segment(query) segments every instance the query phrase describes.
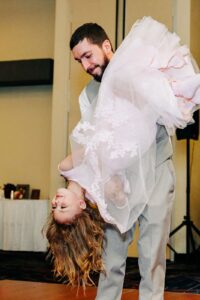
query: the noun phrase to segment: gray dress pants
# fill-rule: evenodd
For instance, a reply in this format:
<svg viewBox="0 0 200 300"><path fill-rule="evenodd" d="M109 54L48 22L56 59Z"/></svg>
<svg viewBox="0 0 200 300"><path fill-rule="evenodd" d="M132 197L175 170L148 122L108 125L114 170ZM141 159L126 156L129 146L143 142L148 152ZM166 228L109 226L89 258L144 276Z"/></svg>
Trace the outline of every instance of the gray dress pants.
<svg viewBox="0 0 200 300"><path fill-rule="evenodd" d="M156 185L151 198L145 208L142 214L138 217L140 235L138 243L139 260L138 260L141 278L139 289L139 300L163 300L166 264L166 245L168 241L170 226L171 214L174 196L174 183L175 179L173 165L171 159L168 159L157 167L156 174ZM122 234L113 226L108 224L105 231L106 239L104 250L103 259L105 264L106 274L100 274L97 293L96 300L120 300L123 287L128 247L131 242L132 242L135 225L127 232Z"/></svg>

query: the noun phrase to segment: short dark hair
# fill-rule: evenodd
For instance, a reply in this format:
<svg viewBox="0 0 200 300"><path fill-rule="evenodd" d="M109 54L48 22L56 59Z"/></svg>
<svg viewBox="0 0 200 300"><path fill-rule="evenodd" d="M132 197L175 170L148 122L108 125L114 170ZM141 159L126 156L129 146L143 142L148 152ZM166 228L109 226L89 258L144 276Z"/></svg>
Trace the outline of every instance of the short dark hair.
<svg viewBox="0 0 200 300"><path fill-rule="evenodd" d="M101 46L104 41L107 40L111 41L110 40L104 29L99 25L95 23L86 23L76 29L72 35L72 36L70 40L70 48L71 50L81 41L85 38L86 38L93 44L97 44L95 45Z"/></svg>

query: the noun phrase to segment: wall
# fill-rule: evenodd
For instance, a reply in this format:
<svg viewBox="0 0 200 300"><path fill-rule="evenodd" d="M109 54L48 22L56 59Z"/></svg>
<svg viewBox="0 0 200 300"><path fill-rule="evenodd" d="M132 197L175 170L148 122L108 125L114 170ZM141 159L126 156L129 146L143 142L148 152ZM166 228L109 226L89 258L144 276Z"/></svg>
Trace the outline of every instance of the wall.
<svg viewBox="0 0 200 300"><path fill-rule="evenodd" d="M200 1L180 0L174 0L174 30L181 36L181 42L189 46L193 55L199 64L200 63L199 38L200 21L199 17ZM176 199L173 212L173 229L182 223L186 214L186 188L187 190L186 181L186 140L176 141L174 138L174 145L175 153L174 158L177 176L176 193ZM200 211L199 206L199 196L200 190L198 180L200 171L199 154L199 141L190 140L190 150L191 154L190 161L190 178L191 182L190 187L191 191L190 196L191 220L192 219L198 227L200 223L199 215ZM171 240L173 245L178 253L186 253L186 226L183 226L174 236ZM195 236L194 236L197 242L199 239Z"/></svg>
<svg viewBox="0 0 200 300"><path fill-rule="evenodd" d="M150 16L163 23L170 29L172 29L172 22L173 0L142 0L144 1L137 0L131 1L133 0L127 0L126 3L127 3L126 24L126 32L128 32L133 24L138 18L142 18L144 16Z"/></svg>
<svg viewBox="0 0 200 300"><path fill-rule="evenodd" d="M191 170L190 168L191 176L191 217L196 227L200 228L200 186L199 182L200 174L200 141L198 138L198 141L191 141ZM200 66L200 34L199 36L200 28L200 1L198 0L191 0L191 16L190 41L191 51L199 66ZM199 237L197 238L196 236L196 241L199 241Z"/></svg>
<svg viewBox="0 0 200 300"><path fill-rule="evenodd" d="M1 142L0 157L0 186L9 182L16 184L30 184L31 188L37 188L41 189L41 198L48 198L49 192L50 143L51 117L51 110L52 86L36 86L34 87L20 87L0 88L0 118L1 122L0 131ZM1 39L0 56L0 61L36 58L53 58L55 1L53 0L44 1L36 0L12 0L6 1L0 0L0 35Z"/></svg>

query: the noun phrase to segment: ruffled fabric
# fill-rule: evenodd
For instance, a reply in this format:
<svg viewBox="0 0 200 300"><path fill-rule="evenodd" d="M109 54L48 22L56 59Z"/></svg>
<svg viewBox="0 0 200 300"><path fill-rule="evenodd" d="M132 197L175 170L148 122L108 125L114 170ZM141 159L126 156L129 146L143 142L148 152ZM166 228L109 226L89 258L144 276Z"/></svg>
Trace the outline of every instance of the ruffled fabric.
<svg viewBox="0 0 200 300"><path fill-rule="evenodd" d="M189 50L186 46L180 46L180 38L174 33L169 32L165 26L149 17L145 17L141 20L136 22L123 42L114 55L104 74L100 88L96 106L92 115L86 120L81 120L72 132L71 140L74 169L61 174L69 179L77 181L80 185L86 189L88 198L96 203L102 216L106 222L115 224L122 233L128 230L137 219L147 203L155 186L156 138L157 124L164 125L169 134L173 134L176 128L183 128L192 121L192 113L199 108L200 100L200 75L195 72Z"/></svg>
<svg viewBox="0 0 200 300"><path fill-rule="evenodd" d="M130 32L117 51L109 66L113 72L119 72L119 79L115 75L112 77L113 83L119 86L118 79L122 82L129 80L127 85L132 84L131 88L133 92L138 92L140 97L149 103L152 103L154 111L159 115L159 123L165 125L170 134L173 134L176 128L184 128L188 123L192 122L192 113L199 108L200 100L200 74L197 74L193 66L191 54L187 46L181 46L179 37L174 33L169 32L166 26L154 20L150 17L144 17L143 19L136 22L133 26ZM105 73L105 77L110 76Z"/></svg>

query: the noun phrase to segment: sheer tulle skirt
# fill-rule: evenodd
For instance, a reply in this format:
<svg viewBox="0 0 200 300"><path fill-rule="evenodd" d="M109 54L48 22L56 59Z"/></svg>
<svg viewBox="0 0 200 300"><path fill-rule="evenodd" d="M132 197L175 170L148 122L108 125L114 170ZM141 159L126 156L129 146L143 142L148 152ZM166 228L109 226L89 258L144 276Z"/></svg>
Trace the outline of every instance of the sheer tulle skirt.
<svg viewBox="0 0 200 300"><path fill-rule="evenodd" d="M68 172L61 173L68 178L78 182L86 189L88 198L97 203L100 212L105 221L116 225L121 232L128 230L136 220L150 198L155 185L156 146L155 142L158 123L164 125L170 135L174 133L176 128L183 128L192 121L192 114L200 105L200 76L194 69L189 49L185 46L181 46L179 37L174 33L170 33L166 27L150 17L146 17L135 23L130 32L114 55L104 74L100 88L96 107L93 116L89 119L80 121L72 133L71 140L74 168Z"/></svg>

